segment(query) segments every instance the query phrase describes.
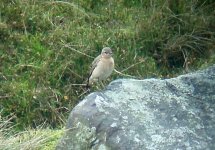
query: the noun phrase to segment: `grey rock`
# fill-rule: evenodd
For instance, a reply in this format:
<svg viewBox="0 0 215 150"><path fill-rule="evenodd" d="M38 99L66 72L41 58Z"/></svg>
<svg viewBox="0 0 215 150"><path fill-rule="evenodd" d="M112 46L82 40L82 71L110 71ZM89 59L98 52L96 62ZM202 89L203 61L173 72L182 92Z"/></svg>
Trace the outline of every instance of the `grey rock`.
<svg viewBox="0 0 215 150"><path fill-rule="evenodd" d="M96 150L174 150L215 150L215 65L207 69L184 75L170 79L147 79L143 80L127 79L121 79L113 81L104 91L92 93L79 103L71 112L66 129L65 134L58 144L56 149L61 150L83 150L87 149Z"/></svg>

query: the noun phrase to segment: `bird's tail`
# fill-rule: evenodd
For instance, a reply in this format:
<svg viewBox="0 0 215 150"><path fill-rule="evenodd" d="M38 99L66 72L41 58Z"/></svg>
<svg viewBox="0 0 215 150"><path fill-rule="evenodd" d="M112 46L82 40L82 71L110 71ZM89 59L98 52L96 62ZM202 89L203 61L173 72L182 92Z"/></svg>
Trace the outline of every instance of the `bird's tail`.
<svg viewBox="0 0 215 150"><path fill-rule="evenodd" d="M90 75L87 79L87 81L86 88L89 89L91 87L89 83L89 81Z"/></svg>

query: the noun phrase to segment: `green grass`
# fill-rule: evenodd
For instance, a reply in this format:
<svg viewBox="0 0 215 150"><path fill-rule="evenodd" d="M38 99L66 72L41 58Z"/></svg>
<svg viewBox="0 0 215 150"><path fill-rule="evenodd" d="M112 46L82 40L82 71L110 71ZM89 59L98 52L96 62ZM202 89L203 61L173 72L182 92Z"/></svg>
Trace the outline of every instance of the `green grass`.
<svg viewBox="0 0 215 150"><path fill-rule="evenodd" d="M44 1L40 0L0 0L0 109L3 117L13 114L15 116L11 121L16 124L15 129L22 130L31 127L35 128L41 124L46 123L53 127L57 127L64 124L69 112L84 96L82 94L85 90L83 86L75 85L84 83L87 77L90 63L100 52L103 46L108 46L113 49L116 66L116 69L124 74L130 75L141 79L154 77L159 78L164 78L173 77L183 73L191 71L214 64L215 60L215 12L214 8L215 4L212 0L184 1L175 0L171 1L164 0L152 1L134 0L108 1L100 0L96 1L90 0L68 0L68 2L48 0ZM119 78L127 78L129 77L121 74L114 73L107 82Z"/></svg>
<svg viewBox="0 0 215 150"><path fill-rule="evenodd" d="M58 130L42 129L38 129L36 130L32 130L24 131L12 136L6 137L0 137L1 138L0 141L1 142L0 147L1 150L20 150L18 149L27 150L31 149L34 150L51 150L55 149L56 146L63 133L63 130Z"/></svg>
<svg viewBox="0 0 215 150"><path fill-rule="evenodd" d="M0 115L0 149L3 150L21 150L19 149L26 150L51 150L55 149L56 146L63 134L64 129L58 130L60 129L55 129L55 130L47 128L44 128L44 125L40 126L36 126L38 127L35 129L31 129L33 128L26 129L21 132L15 132L14 129L13 123L10 121L12 120L14 116L10 117L1 118L1 112Z"/></svg>

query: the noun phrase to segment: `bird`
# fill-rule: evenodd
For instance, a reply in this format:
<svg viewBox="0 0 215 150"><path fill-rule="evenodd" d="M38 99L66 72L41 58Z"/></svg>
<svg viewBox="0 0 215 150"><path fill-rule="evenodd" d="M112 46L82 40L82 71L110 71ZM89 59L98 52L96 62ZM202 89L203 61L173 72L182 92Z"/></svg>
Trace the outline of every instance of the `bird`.
<svg viewBox="0 0 215 150"><path fill-rule="evenodd" d="M87 87L89 87L94 84L93 83L102 81L106 79L110 76L114 69L114 60L112 56L112 51L110 47L104 47L102 50L100 55L96 57L92 63L90 71L87 82Z"/></svg>

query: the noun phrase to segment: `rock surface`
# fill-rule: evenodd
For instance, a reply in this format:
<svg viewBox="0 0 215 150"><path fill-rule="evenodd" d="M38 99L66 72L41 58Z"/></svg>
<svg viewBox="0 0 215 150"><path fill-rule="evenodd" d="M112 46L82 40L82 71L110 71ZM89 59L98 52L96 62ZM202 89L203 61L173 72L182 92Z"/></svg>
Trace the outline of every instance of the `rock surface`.
<svg viewBox="0 0 215 150"><path fill-rule="evenodd" d="M121 79L113 81L104 91L92 93L79 103L72 111L69 117L67 128L64 135L58 144L56 149L61 150L83 150L87 149L98 150L169 150L177 149L184 150L215 150L215 65L208 69L170 79L147 79L143 80L127 79Z"/></svg>

